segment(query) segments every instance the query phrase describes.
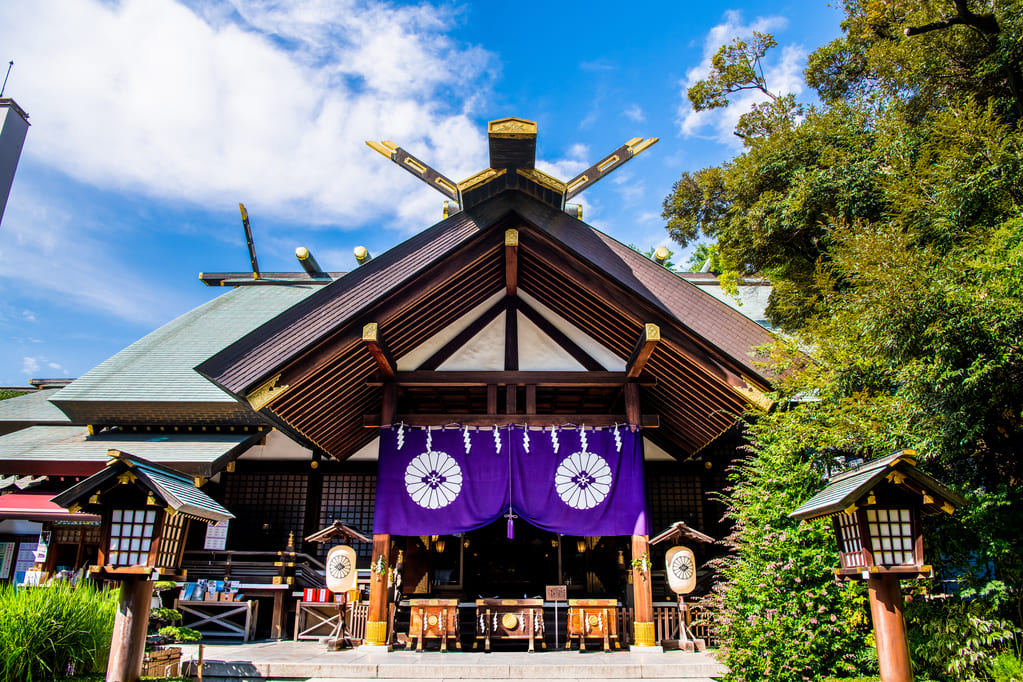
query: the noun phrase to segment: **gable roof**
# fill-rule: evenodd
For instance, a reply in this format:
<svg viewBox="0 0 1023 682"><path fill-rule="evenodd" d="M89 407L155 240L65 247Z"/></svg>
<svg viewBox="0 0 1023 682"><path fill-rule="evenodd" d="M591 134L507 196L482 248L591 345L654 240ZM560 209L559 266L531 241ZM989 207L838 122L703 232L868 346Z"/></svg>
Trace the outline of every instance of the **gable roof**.
<svg viewBox="0 0 1023 682"><path fill-rule="evenodd" d="M263 421L247 407L194 371L196 365L317 290L319 285L280 285L235 288L184 314L137 341L88 372L52 397L52 402L77 424L255 424Z"/></svg>
<svg viewBox="0 0 1023 682"><path fill-rule="evenodd" d="M519 230L518 287L623 358L628 359L646 322L660 325L662 341L647 366L658 386L647 389L643 400L661 415L661 428L649 436L691 455L732 425L750 400L749 388L768 390L769 383L751 357L751 348L771 342L769 331L649 259L577 219L522 192L506 191L435 225L326 286L199 365L196 370L242 400L275 379L282 390L260 412L318 449L342 459L375 436L362 423L363 414L380 409L380 389L366 385L377 367L361 342L362 325L377 321L397 359L505 287L505 229Z"/></svg>
<svg viewBox="0 0 1023 682"><path fill-rule="evenodd" d="M22 395L0 401L0 436L36 424L58 425L71 423L68 417L58 408L50 402L50 398L56 395L57 390L50 388L29 391Z"/></svg>

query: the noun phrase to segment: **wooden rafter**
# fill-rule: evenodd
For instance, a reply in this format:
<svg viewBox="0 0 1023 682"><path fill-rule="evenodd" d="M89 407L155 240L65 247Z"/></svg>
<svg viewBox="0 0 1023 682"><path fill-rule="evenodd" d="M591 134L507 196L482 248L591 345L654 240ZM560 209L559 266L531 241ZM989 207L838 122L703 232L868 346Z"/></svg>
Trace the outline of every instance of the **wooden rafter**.
<svg viewBox="0 0 1023 682"><path fill-rule="evenodd" d="M660 329L656 324L650 323L646 323L638 339L633 352L627 364L626 375L631 379L637 378L642 372L647 362L653 353L660 339Z"/></svg>
<svg viewBox="0 0 1023 682"><path fill-rule="evenodd" d="M383 339L378 324L374 322L365 325L363 329L362 340L372 356L382 376L389 379L395 377L397 364Z"/></svg>
<svg viewBox="0 0 1023 682"><path fill-rule="evenodd" d="M628 380L624 372L602 371L581 372L575 371L487 371L466 370L438 372L418 370L414 371L398 371L393 382L402 387L472 387L516 385L530 385L540 387L579 388L611 388L625 384ZM654 378L645 378L635 383L652 386L657 383ZM365 383L369 386L382 386L385 382L371 379Z"/></svg>
<svg viewBox="0 0 1023 682"><path fill-rule="evenodd" d="M396 416L393 422L382 423L380 415L372 414L363 416L363 426L367 428L376 428L394 423L403 423L416 426L442 426L456 424L460 425L485 427L511 424L542 427L560 426L568 424L603 427L628 424L627 415L617 414L546 414L542 415L494 413L485 415L475 414L401 414ZM645 429L654 429L660 426L660 415L641 415L638 425Z"/></svg>

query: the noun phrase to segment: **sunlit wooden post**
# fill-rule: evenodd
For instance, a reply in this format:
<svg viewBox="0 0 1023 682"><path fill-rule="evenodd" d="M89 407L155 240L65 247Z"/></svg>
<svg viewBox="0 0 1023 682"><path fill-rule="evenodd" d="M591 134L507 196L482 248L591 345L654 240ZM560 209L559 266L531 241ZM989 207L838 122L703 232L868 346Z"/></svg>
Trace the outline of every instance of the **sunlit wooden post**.
<svg viewBox="0 0 1023 682"><path fill-rule="evenodd" d="M374 534L373 541L370 588L366 632L366 645L371 646L385 646L387 641L388 562L390 546L390 534Z"/></svg>
<svg viewBox="0 0 1023 682"><path fill-rule="evenodd" d="M653 606L648 536L644 535L632 535L632 572L634 596L634 645L638 647L651 647L656 646L653 617Z"/></svg>
<svg viewBox="0 0 1023 682"><path fill-rule="evenodd" d="M930 513L953 513L965 500L916 468L915 451L903 450L831 477L824 489L789 515L803 521L831 517L842 564L835 571L837 579L860 579L867 583L882 682L914 682L904 619L904 604L899 580L932 576L933 569L924 563L920 515Z"/></svg>

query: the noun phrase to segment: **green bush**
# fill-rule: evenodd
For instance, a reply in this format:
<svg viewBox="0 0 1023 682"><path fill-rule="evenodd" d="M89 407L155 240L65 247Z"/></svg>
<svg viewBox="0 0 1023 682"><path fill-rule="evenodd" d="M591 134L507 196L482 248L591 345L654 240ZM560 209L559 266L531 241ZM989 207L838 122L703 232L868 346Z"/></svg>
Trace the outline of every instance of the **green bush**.
<svg viewBox="0 0 1023 682"><path fill-rule="evenodd" d="M1009 652L1004 652L992 660L988 668L988 670L993 682L1023 682L1023 661L1017 656Z"/></svg>
<svg viewBox="0 0 1023 682"><path fill-rule="evenodd" d="M196 630L182 626L170 626L170 625L159 629L158 633L163 637L178 642L199 642L202 638L201 633Z"/></svg>
<svg viewBox="0 0 1023 682"><path fill-rule="evenodd" d="M177 622L182 620L182 614L176 609L164 607L158 607L151 610L150 617L150 621L157 621L169 623Z"/></svg>
<svg viewBox="0 0 1023 682"><path fill-rule="evenodd" d="M58 582L50 586L17 589L9 585L0 587L0 682L31 682L102 670L106 665L117 607L118 593L85 584L76 587L64 582Z"/></svg>

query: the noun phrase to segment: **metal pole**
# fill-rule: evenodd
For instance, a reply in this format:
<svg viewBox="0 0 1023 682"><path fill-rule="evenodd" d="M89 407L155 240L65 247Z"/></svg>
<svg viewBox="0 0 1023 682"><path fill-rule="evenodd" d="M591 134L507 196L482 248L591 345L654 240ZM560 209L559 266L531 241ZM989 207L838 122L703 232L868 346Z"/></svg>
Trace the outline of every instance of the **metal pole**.
<svg viewBox="0 0 1023 682"><path fill-rule="evenodd" d="M14 63L12 59L9 63L9 67L5 76L4 82L2 87L0 87L0 97L2 97L5 89L8 78Z"/></svg>

